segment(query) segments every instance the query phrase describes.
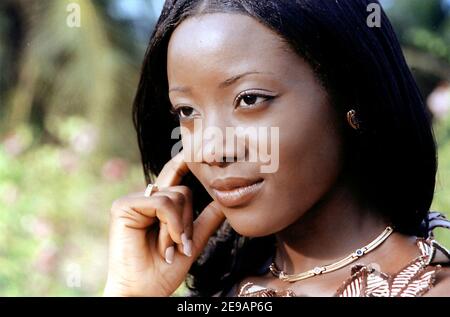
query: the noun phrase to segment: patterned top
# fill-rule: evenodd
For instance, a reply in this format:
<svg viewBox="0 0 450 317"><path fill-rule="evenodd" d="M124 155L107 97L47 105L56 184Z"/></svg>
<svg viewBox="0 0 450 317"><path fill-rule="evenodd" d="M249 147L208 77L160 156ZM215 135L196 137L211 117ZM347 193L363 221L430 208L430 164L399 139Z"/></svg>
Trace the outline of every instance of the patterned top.
<svg viewBox="0 0 450 317"><path fill-rule="evenodd" d="M337 291L335 296L344 297L416 297L424 295L430 289L434 286L436 274L441 270L441 264L450 264L450 255L448 251L434 240L429 240L416 239L422 255L412 261L397 273L393 275L382 273L371 267L367 266L354 266L352 269L352 275Z"/></svg>
<svg viewBox="0 0 450 317"><path fill-rule="evenodd" d="M384 273L369 265L363 265L359 264L355 265L351 268L351 276L346 280L343 283L334 294L335 297L415 297L422 296L434 286L437 273L441 270L442 266L446 266L450 265L450 255L449 251L437 242L434 238L432 230L437 227L441 227L450 228L450 223L441 213L431 212L429 216L430 229L428 239L416 238L416 244L420 250L421 254L396 273L391 275ZM248 282L239 289L237 297L296 297L295 291L290 290L276 290L271 288L267 288Z"/></svg>
<svg viewBox="0 0 450 317"><path fill-rule="evenodd" d="M421 252L420 256L416 258L395 274L391 275L381 272L369 265L354 265L351 269L351 275L334 294L335 297L417 297L423 295L434 286L436 275L441 269L443 265L450 265L450 252L434 240L418 238L416 241ZM271 288L267 288L248 282L240 288L237 297L294 297L297 295L291 290L285 290L279 291Z"/></svg>

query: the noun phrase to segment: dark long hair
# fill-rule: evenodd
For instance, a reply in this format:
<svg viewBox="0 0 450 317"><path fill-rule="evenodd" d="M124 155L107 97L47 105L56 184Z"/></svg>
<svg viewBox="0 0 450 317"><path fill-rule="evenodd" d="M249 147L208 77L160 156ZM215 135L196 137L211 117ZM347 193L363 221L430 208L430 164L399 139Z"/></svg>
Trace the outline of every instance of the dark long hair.
<svg viewBox="0 0 450 317"><path fill-rule="evenodd" d="M362 126L359 134L348 127L344 129L348 170L359 198L378 208L391 221L399 232L411 235L424 236L426 232L426 219L433 198L437 165L436 147L430 120L420 92L407 65L395 33L385 13L381 11L381 27L368 27L368 4L378 2L370 0L168 0L165 4L149 43L134 104L133 115L142 157L143 168L147 181L160 172L163 166L171 157L171 148L177 140L171 140L171 131L180 124L169 111L168 85L166 64L168 43L174 29L184 20L195 15L217 12L233 12L250 16L277 33L303 58L311 65L317 77L328 91L334 106L344 121L346 112L355 108ZM257 270L274 251L273 237L256 238L252 239L239 236L226 222L210 240L204 252L192 266L186 282L193 295L208 296L220 291L225 291L244 276L258 274ZM211 198L191 173L183 182L193 190L195 214L199 213Z"/></svg>

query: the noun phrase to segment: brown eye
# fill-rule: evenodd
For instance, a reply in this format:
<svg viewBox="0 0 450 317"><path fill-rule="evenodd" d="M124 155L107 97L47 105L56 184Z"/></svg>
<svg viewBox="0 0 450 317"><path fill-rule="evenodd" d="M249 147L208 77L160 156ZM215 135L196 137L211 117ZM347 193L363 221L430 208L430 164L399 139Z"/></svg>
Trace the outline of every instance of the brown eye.
<svg viewBox="0 0 450 317"><path fill-rule="evenodd" d="M274 96L271 96L259 94L246 93L241 95L237 97L237 103L236 107L246 108L250 108L266 101L274 98Z"/></svg>
<svg viewBox="0 0 450 317"><path fill-rule="evenodd" d="M245 95L244 97L243 95L242 101L247 105L252 105L256 103L259 97L254 95Z"/></svg>
<svg viewBox="0 0 450 317"><path fill-rule="evenodd" d="M189 117L193 112L193 108L189 107L181 107L178 112L181 118L182 117Z"/></svg>
<svg viewBox="0 0 450 317"><path fill-rule="evenodd" d="M193 108L189 106L181 106L177 108L172 110L171 109L171 113L178 116L181 119L189 119L196 115L196 110Z"/></svg>

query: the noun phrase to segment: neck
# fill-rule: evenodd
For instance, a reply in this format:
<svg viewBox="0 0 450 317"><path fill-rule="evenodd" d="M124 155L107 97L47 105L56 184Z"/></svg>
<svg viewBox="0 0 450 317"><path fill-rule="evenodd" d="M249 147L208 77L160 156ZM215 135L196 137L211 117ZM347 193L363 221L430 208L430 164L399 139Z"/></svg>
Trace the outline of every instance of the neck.
<svg viewBox="0 0 450 317"><path fill-rule="evenodd" d="M371 242L385 229L388 223L380 214L371 208L360 204L348 186L339 183L323 199L304 214L298 221L282 231L276 234L277 247L275 261L279 268L290 274L303 272L318 266L329 264L337 261L359 248Z"/></svg>

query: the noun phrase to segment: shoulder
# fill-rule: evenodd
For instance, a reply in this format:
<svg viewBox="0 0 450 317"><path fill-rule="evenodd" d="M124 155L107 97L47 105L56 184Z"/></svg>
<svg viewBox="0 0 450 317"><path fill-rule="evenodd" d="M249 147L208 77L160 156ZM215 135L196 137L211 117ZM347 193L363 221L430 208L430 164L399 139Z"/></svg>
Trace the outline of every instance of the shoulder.
<svg viewBox="0 0 450 317"><path fill-rule="evenodd" d="M435 279L434 287L429 290L424 296L429 297L450 297L450 267L442 267L440 271L436 274L436 281Z"/></svg>
<svg viewBox="0 0 450 317"><path fill-rule="evenodd" d="M250 290L259 289L257 290L265 289L264 287L259 285L260 284L265 284L263 279L261 277L257 277L253 276L254 277L247 277L240 280L235 283L223 296L228 297L239 297L245 292Z"/></svg>
<svg viewBox="0 0 450 317"><path fill-rule="evenodd" d="M244 278L236 282L225 296L228 297L239 297L242 293L243 289L248 287L250 285L254 285L250 278L246 277L248 278Z"/></svg>
<svg viewBox="0 0 450 317"><path fill-rule="evenodd" d="M424 296L433 297L450 297L450 254L448 250L442 245L435 240L430 241L431 250L432 249L430 261L432 265L438 265L440 268L436 272L433 289L432 287Z"/></svg>

